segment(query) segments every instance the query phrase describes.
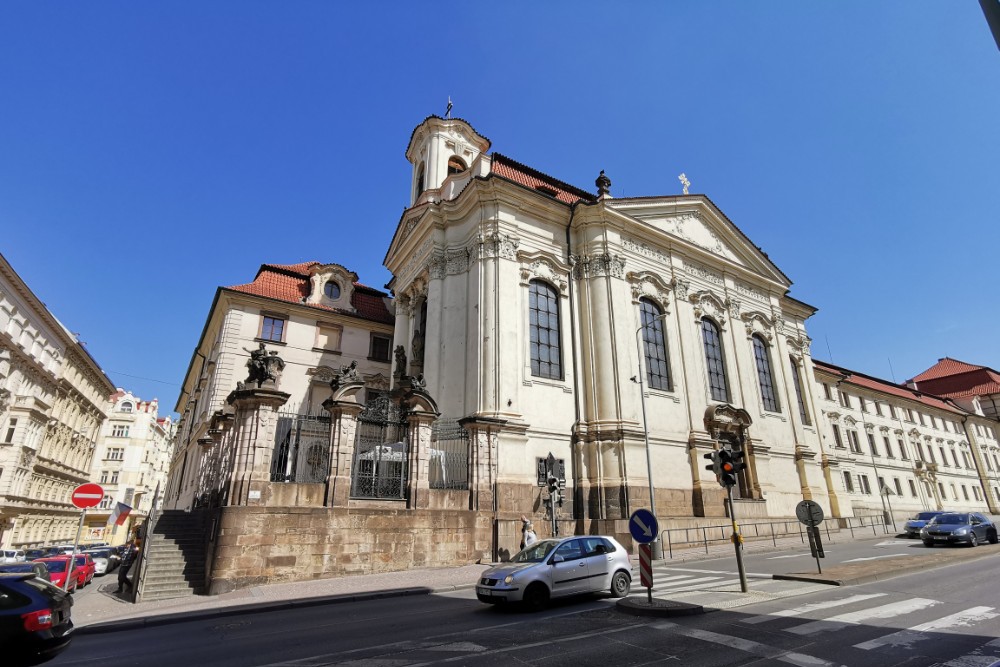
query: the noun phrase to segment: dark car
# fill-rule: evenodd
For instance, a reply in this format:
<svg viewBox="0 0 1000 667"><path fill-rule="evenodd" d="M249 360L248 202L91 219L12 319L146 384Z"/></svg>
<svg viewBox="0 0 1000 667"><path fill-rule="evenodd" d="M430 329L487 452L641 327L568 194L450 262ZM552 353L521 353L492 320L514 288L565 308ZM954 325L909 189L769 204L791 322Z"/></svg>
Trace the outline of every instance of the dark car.
<svg viewBox="0 0 1000 667"><path fill-rule="evenodd" d="M25 554L28 561L33 560L44 557L49 555L47 549L36 548L26 550Z"/></svg>
<svg viewBox="0 0 1000 667"><path fill-rule="evenodd" d="M961 513L945 512L931 519L921 531L920 535L925 546L931 547L937 544L968 544L971 548L987 541L993 544L998 542L997 528L989 518L977 513Z"/></svg>
<svg viewBox="0 0 1000 667"><path fill-rule="evenodd" d="M32 573L38 578L47 581L51 581L51 576L48 569L43 563L37 562L24 562L22 563L0 564L0 573Z"/></svg>
<svg viewBox="0 0 1000 667"><path fill-rule="evenodd" d="M54 657L69 645L73 628L70 611L72 603L71 596L48 582L38 579L32 574L1 574L0 579L0 644L3 648L3 663L5 667L16 667L39 664Z"/></svg>
<svg viewBox="0 0 1000 667"><path fill-rule="evenodd" d="M906 521L904 525L904 530L906 537L915 539L920 538L920 532L929 521L936 516L945 513L942 511L923 511L918 513L913 517Z"/></svg>

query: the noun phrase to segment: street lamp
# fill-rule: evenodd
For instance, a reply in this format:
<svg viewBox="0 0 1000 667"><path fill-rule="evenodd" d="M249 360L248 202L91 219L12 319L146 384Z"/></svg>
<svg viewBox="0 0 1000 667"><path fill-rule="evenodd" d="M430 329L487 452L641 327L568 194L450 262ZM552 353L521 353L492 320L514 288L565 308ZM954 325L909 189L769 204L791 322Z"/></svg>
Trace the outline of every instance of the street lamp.
<svg viewBox="0 0 1000 667"><path fill-rule="evenodd" d="M637 381L640 391L644 438L647 467L647 472L650 500L650 511L656 516L654 487L652 477L652 468L648 429L645 393L643 380L644 362L642 339L640 335L642 331L650 327L655 323L664 319L668 313L661 313L653 318L647 323L639 327L636 332L637 348L639 366L637 376L633 379ZM662 543L657 535L655 540L651 543L652 551L651 557L658 560L662 558Z"/></svg>

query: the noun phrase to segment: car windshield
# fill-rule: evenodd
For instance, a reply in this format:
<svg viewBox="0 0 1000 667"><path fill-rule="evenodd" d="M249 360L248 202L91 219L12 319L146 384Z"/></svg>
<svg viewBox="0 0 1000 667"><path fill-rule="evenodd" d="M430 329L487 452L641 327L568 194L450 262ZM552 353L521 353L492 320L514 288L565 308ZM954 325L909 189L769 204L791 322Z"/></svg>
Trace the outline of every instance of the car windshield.
<svg viewBox="0 0 1000 667"><path fill-rule="evenodd" d="M0 565L0 572L34 572L34 566L30 563L17 563L15 564L6 564Z"/></svg>
<svg viewBox="0 0 1000 667"><path fill-rule="evenodd" d="M927 521L933 518L939 514L938 512L920 512L913 518L916 520L920 520Z"/></svg>
<svg viewBox="0 0 1000 667"><path fill-rule="evenodd" d="M58 560L56 561L42 561L43 563L50 572L54 572L57 573L66 571L67 560Z"/></svg>
<svg viewBox="0 0 1000 667"><path fill-rule="evenodd" d="M559 540L542 540L524 549L515 555L510 561L515 563L538 562L544 561L560 542Z"/></svg>
<svg viewBox="0 0 1000 667"><path fill-rule="evenodd" d="M947 513L939 515L933 518L930 523L938 525L949 524L947 525L956 524L967 524L971 521L968 514Z"/></svg>
<svg viewBox="0 0 1000 667"><path fill-rule="evenodd" d="M84 556L77 555L75 561L76 565L81 566L86 565L87 563L87 558L84 554Z"/></svg>

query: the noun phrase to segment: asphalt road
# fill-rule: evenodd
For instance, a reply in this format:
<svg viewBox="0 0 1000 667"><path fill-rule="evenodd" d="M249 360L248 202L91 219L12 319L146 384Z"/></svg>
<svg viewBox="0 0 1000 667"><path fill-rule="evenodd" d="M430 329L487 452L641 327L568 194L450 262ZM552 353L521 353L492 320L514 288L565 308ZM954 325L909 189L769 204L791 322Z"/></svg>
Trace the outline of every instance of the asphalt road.
<svg viewBox="0 0 1000 667"><path fill-rule="evenodd" d="M52 665L178 666L205 665L257 667L343 665L354 667L397 667L434 664L475 665L641 665L658 664L707 666L765 664L880 666L942 665L969 667L1000 659L1000 611L994 583L1000 575L999 559L988 558L858 587L831 587L820 592L691 617L661 619L633 617L618 612L609 598L593 597L559 603L538 614L487 607L474 600L471 590L432 596L389 599L252 614L209 621L188 622L101 635L82 635Z"/></svg>

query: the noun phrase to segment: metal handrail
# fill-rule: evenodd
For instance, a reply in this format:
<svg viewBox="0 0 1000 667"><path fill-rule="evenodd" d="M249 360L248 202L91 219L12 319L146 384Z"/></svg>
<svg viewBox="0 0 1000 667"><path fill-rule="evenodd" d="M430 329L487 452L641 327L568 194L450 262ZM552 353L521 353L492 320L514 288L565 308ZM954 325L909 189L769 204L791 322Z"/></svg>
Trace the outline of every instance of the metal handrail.
<svg viewBox="0 0 1000 667"><path fill-rule="evenodd" d="M709 554L709 543L731 542L732 525L728 523L720 525L669 529L661 531L661 543L666 543L669 556L672 559L674 546L704 545L705 553ZM804 545L807 541L805 526L796 520L747 523L740 523L740 532L743 539L756 540L771 538L774 546L777 546L777 538L797 536ZM873 534L877 535L876 527L880 525L886 527L884 516L878 514L835 519L836 521L847 524L837 527L850 529L853 538L855 528L872 528ZM827 541L831 541L831 522L827 521L820 526L826 531ZM692 533L697 538L692 540Z"/></svg>

